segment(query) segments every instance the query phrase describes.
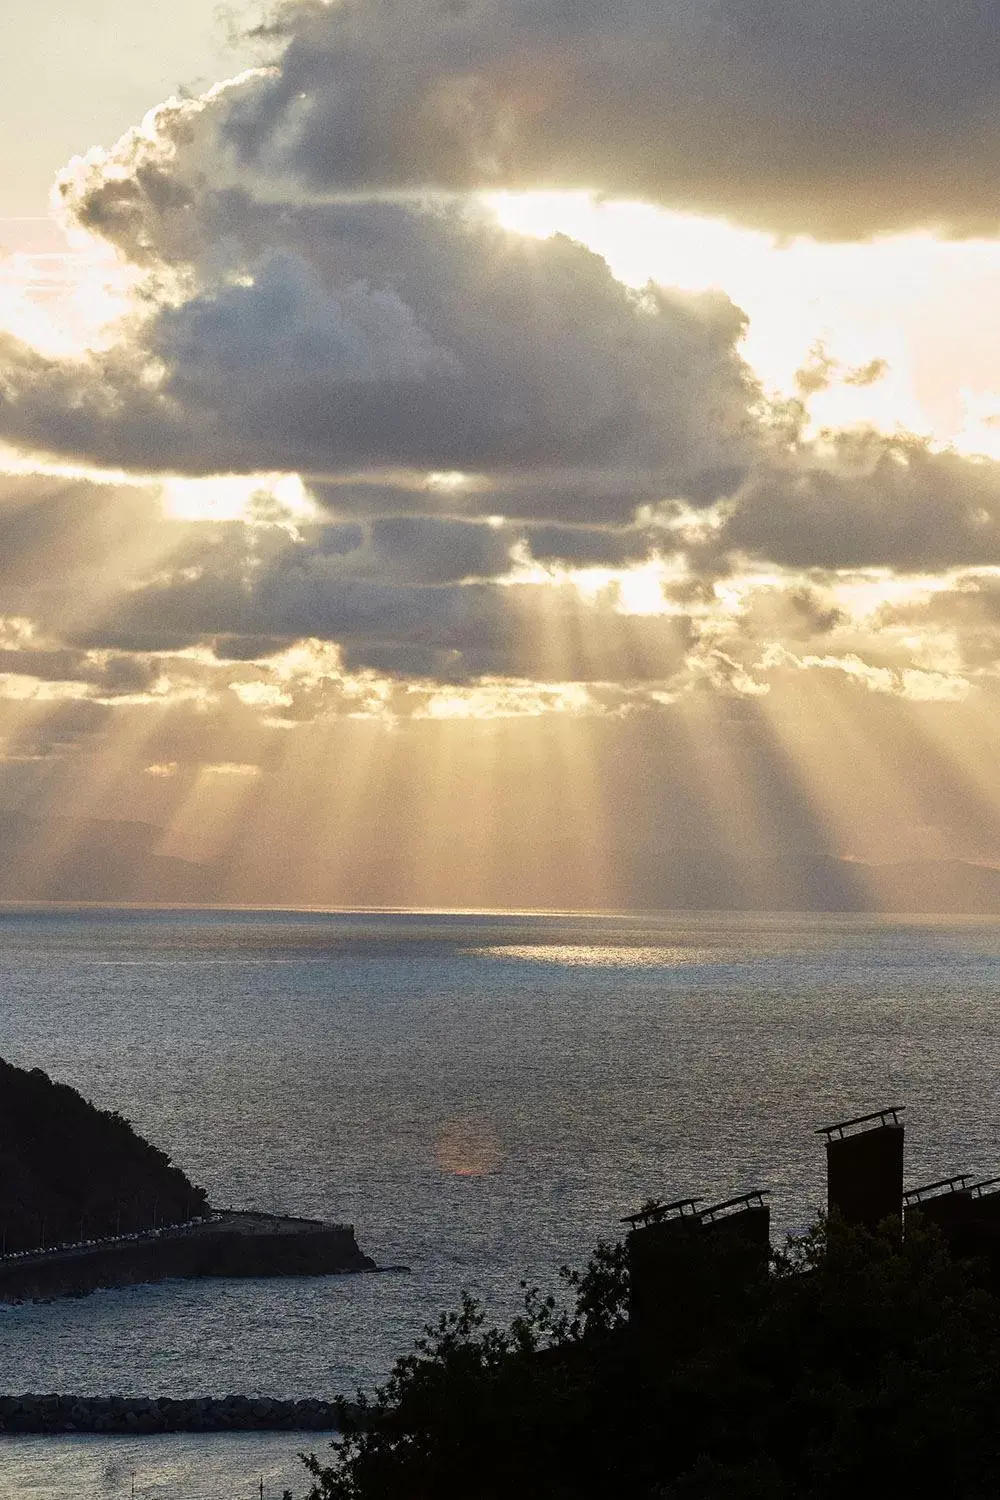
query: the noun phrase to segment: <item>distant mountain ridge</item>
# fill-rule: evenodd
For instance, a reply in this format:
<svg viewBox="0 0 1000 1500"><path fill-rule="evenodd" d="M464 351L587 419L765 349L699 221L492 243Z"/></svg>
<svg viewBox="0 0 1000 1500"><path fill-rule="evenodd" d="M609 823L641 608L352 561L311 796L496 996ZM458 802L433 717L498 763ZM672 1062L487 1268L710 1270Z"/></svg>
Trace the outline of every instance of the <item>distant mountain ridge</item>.
<svg viewBox="0 0 1000 1500"><path fill-rule="evenodd" d="M386 861L352 850L353 876L307 875L281 845L258 852L257 862L248 860L237 839L228 856L204 863L157 853L165 832L158 825L134 820L39 818L20 812L0 811L0 902L91 902L100 904L414 906L449 908L571 909L580 903L552 889L525 858L503 879L480 874L481 883L473 889L454 874L445 884L401 884ZM606 905L623 910L783 910L911 914L1000 915L1000 869L963 859L913 860L875 864L844 858L805 847L784 847L765 856L710 846L662 847L640 831L633 847L607 851L614 893ZM566 861L579 859L567 846Z"/></svg>
<svg viewBox="0 0 1000 1500"><path fill-rule="evenodd" d="M24 813L0 810L0 900L58 900L109 902L134 901L196 903L211 900L211 872L194 862L155 853L164 831L154 824L122 820L52 817L36 818Z"/></svg>

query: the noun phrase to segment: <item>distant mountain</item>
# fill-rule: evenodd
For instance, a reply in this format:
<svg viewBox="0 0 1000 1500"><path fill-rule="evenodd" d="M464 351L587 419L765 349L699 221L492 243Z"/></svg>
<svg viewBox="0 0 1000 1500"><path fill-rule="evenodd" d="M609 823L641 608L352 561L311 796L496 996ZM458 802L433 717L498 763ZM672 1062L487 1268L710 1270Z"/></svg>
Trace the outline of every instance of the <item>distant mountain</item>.
<svg viewBox="0 0 1000 1500"><path fill-rule="evenodd" d="M193 1184L166 1155L147 1142L117 1113L99 1110L68 1085L54 1082L40 1069L22 1070L0 1059L0 1234L7 1250L151 1228L154 1224L178 1223L206 1212L206 1192Z"/></svg>
<svg viewBox="0 0 1000 1500"><path fill-rule="evenodd" d="M860 911L870 908L864 877L864 867L820 853L793 847L765 857L707 847L644 851L642 857L623 864L624 907L660 909L755 911Z"/></svg>
<svg viewBox="0 0 1000 1500"><path fill-rule="evenodd" d="M877 910L899 913L994 915L1000 913L1000 870L988 866L957 860L917 861L894 864L861 867L872 886Z"/></svg>
<svg viewBox="0 0 1000 1500"><path fill-rule="evenodd" d="M276 838L264 849L234 844L229 854L209 864L160 855L163 828L136 820L44 818L0 810L0 901L55 901L123 904L367 905L490 908L572 908L580 905L579 851L570 840L565 852L545 846L536 858L501 861L500 873L478 866L475 888L462 879L461 867L418 884L381 853L351 846L333 870L313 869ZM712 846L664 847L640 824L628 840L605 851L613 894L606 904L624 910L779 910L1000 915L1000 869L963 860L923 860L876 864L844 859L806 846L787 845L765 853ZM322 853L324 833L317 830L317 847Z"/></svg>
<svg viewBox="0 0 1000 1500"><path fill-rule="evenodd" d="M763 858L710 848L658 851L656 863L638 861L631 871L622 906L650 909L864 912L892 914L941 914L1000 915L1000 869L963 860L928 860L875 864L792 848Z"/></svg>
<svg viewBox="0 0 1000 1500"><path fill-rule="evenodd" d="M137 821L63 818L57 817L35 818L19 812L0 811L0 900L31 900L199 904L212 901L213 873L204 866L181 859L159 855L155 851L164 833L158 826Z"/></svg>

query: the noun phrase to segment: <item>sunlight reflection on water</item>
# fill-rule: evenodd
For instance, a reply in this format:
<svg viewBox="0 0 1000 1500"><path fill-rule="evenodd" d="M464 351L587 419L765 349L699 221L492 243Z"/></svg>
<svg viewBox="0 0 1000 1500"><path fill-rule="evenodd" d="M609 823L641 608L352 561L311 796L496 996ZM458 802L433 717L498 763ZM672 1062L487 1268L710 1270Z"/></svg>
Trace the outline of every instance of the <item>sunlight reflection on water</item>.
<svg viewBox="0 0 1000 1500"><path fill-rule="evenodd" d="M554 964L569 967L603 968L672 967L677 965L709 962L713 956L712 950L705 948L660 946L656 947L541 944L509 945L468 949L469 956L512 961Z"/></svg>

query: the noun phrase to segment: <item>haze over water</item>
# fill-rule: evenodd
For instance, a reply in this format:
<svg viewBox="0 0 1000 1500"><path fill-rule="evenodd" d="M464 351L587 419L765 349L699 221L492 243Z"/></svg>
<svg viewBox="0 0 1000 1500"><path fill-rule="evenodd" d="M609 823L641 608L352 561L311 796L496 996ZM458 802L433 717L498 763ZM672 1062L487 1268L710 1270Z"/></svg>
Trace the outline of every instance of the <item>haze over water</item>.
<svg viewBox="0 0 1000 1500"><path fill-rule="evenodd" d="M687 913L658 917L510 916L55 911L0 914L1 1056L71 1083L100 1106L119 1109L221 1203L353 1221L362 1247L382 1264L407 1263L412 1274L294 1281L176 1282L0 1311L0 1389L174 1395L246 1391L280 1395L327 1394L377 1382L430 1318L470 1287L501 1317L513 1308L522 1275L546 1279L560 1262L582 1263L597 1238L617 1235L619 1218L649 1195L723 1198L752 1187L771 1187L775 1228L801 1226L823 1199L823 1153L816 1126L887 1104L907 1105L907 1177L911 1183L967 1169L990 1177L1000 1170L1000 926L974 921ZM16 1494L63 1451L44 1440L4 1441L5 1485ZM224 1465L229 1439L191 1438L150 1461L163 1480L171 1452L187 1484L199 1463ZM278 1437L253 1452L284 1455L298 1440ZM111 1452L103 1440L77 1439L81 1453Z"/></svg>

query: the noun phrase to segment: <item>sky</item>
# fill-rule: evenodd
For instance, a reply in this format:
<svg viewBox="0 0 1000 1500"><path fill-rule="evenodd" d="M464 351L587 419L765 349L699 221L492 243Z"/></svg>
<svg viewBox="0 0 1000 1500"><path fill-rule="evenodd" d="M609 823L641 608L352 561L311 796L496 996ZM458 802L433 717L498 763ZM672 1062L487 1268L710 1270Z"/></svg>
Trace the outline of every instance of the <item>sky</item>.
<svg viewBox="0 0 1000 1500"><path fill-rule="evenodd" d="M336 905L629 909L682 905L1000 911L1000 72L996 13L986 0L833 0L823 8L771 0L291 0L279 5L41 0L0 28L0 824L3 896Z"/></svg>

